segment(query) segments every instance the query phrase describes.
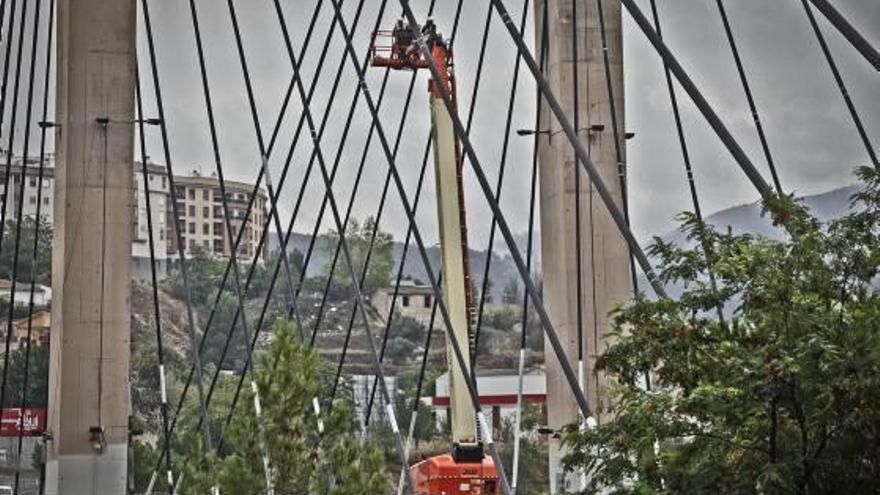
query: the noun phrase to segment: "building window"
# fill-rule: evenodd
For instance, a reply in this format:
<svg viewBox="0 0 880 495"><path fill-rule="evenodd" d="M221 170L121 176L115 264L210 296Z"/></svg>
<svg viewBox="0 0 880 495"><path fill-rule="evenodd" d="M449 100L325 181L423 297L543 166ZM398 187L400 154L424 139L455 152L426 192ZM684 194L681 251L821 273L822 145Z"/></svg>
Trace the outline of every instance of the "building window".
<svg viewBox="0 0 880 495"><path fill-rule="evenodd" d="M189 239L189 250L191 251L195 249L195 242L193 239Z"/></svg>
<svg viewBox="0 0 880 495"><path fill-rule="evenodd" d="M203 207L203 217L208 218L210 217L210 208L208 207Z"/></svg>
<svg viewBox="0 0 880 495"><path fill-rule="evenodd" d="M37 179L32 177L32 178L29 179L29 185L31 188L35 188L37 185Z"/></svg>
<svg viewBox="0 0 880 495"><path fill-rule="evenodd" d="M425 295L423 299L423 307L426 308L430 308L432 305L432 296L430 295Z"/></svg>
<svg viewBox="0 0 880 495"><path fill-rule="evenodd" d="M29 196L28 200L29 204L34 205L36 204L36 197L34 196Z"/></svg>
<svg viewBox="0 0 880 495"><path fill-rule="evenodd" d="M49 204L49 199L48 197L44 197L43 200L43 204L48 206Z"/></svg>
<svg viewBox="0 0 880 495"><path fill-rule="evenodd" d="M208 240L203 240L203 246L206 250L210 249L210 244Z"/></svg>
<svg viewBox="0 0 880 495"><path fill-rule="evenodd" d="M195 227L195 223L190 222L189 225L189 233L191 234L195 234L196 229Z"/></svg>
<svg viewBox="0 0 880 495"><path fill-rule="evenodd" d="M165 231L164 229L160 229L159 232L159 237L160 241L164 241L165 239Z"/></svg>
<svg viewBox="0 0 880 495"><path fill-rule="evenodd" d="M402 295L402 306L405 307L409 307L410 305L410 300L409 296L404 295L403 297Z"/></svg>
<svg viewBox="0 0 880 495"><path fill-rule="evenodd" d="M195 198L195 190L193 189L189 189L188 192L188 196L190 200L194 200Z"/></svg>
<svg viewBox="0 0 880 495"><path fill-rule="evenodd" d="M161 184L162 188L164 189L166 186L166 178L163 176L162 175Z"/></svg>
<svg viewBox="0 0 880 495"><path fill-rule="evenodd" d="M203 234L206 235L210 235L210 225L211 224L205 223L203 225ZM206 241L205 241L206 243L208 242Z"/></svg>
<svg viewBox="0 0 880 495"><path fill-rule="evenodd" d="M205 201L209 201L210 199L210 191L207 189L205 189L201 192L203 192L203 200Z"/></svg>
<svg viewBox="0 0 880 495"><path fill-rule="evenodd" d="M194 217L196 216L196 212L195 207L194 205L189 205L188 209L188 213L190 217Z"/></svg>

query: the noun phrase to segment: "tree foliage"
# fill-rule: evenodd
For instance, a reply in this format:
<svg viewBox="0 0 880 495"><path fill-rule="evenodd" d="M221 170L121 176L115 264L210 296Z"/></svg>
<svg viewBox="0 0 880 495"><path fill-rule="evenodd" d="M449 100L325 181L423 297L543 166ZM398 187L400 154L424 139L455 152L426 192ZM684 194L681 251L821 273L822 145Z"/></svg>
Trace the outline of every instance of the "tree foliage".
<svg viewBox="0 0 880 495"><path fill-rule="evenodd" d="M380 229L374 218L368 217L362 224L351 218L345 229L345 240L351 255L351 260L358 277L360 277L369 251L371 240L373 244L366 277L362 286L362 292L366 295L372 294L376 290L388 285L393 262L392 244L394 239L390 234ZM334 275L334 283L346 289L351 287L352 283L343 252L340 253ZM339 241L339 232L331 231L328 235L331 245L336 246ZM324 267L324 277L330 276L330 263Z"/></svg>
<svg viewBox="0 0 880 495"><path fill-rule="evenodd" d="M21 236L19 244L17 278L19 282L27 282L27 285L20 286L18 290L27 293L32 275L36 275L36 282L40 284L49 285L51 280L52 227L43 215L40 219L39 226L33 217L25 216L22 221ZM15 247L16 221L13 219L6 222L6 242L3 242L0 251L0 278L10 280L15 266L16 251ZM38 246L36 260L34 265L33 247L34 235L38 236Z"/></svg>
<svg viewBox="0 0 880 495"><path fill-rule="evenodd" d="M880 492L880 300L876 288L880 255L880 174L870 168L858 171L864 187L853 198L853 212L824 226L791 198L773 198L764 207L789 234L781 241L714 231L689 214L683 215L683 229L697 248L678 247L658 240L651 251L659 263L662 280L686 287L678 300L651 300L640 296L613 315L618 341L601 358L599 366L616 379L612 410L615 419L587 432L569 426L564 438L571 452L566 461L569 470L587 470L591 481L590 492L610 487L609 493L756 493L795 494ZM719 323L713 311L720 303L731 316ZM654 386L647 390L643 378L648 369ZM717 280L717 291L709 281L710 271Z"/></svg>
<svg viewBox="0 0 880 495"><path fill-rule="evenodd" d="M227 454L221 457L212 452L204 455L198 441L186 461L183 473L183 493L210 493L211 486L218 485L222 493L249 494L266 493L262 461L263 441L270 455L276 493L320 493L338 495L371 495L385 492L389 485L381 452L365 443L355 432L352 409L348 403L338 400L329 411L321 411L325 431L319 432L312 406L312 398L321 397L324 388L318 355L295 340L291 325L284 322L277 327L277 339L270 349L258 361L256 379L261 398L262 416L259 422L252 413L240 411L254 402L252 392L246 387L239 405L239 412L224 433Z"/></svg>
<svg viewBox="0 0 880 495"><path fill-rule="evenodd" d="M10 361L6 386L8 391L6 397L5 407L21 407L26 404L27 408L43 408L47 407L48 390L49 346L31 344L30 355L27 355L27 346L23 344L20 347L10 352L9 357ZM26 401L23 401L22 393L25 383L25 364L27 360L27 390Z"/></svg>

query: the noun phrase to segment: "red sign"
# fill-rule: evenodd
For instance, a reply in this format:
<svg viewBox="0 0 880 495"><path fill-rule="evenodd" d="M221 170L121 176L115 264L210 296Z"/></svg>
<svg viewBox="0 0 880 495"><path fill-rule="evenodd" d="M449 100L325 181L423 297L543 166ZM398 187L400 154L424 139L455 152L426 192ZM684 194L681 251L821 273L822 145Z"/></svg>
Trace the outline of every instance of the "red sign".
<svg viewBox="0 0 880 495"><path fill-rule="evenodd" d="M46 428L46 409L24 409L23 419L22 416L22 409L18 408L6 408L2 410L2 417L0 417L0 437L22 436L37 436L42 434Z"/></svg>

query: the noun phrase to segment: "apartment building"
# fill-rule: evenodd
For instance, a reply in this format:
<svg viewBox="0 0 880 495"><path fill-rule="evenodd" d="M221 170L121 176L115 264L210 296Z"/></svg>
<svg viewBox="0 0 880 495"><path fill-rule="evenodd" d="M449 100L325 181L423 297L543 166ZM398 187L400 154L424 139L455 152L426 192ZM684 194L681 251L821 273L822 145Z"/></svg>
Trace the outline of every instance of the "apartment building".
<svg viewBox="0 0 880 495"><path fill-rule="evenodd" d="M175 176L175 198L177 202L182 239L185 247L187 256L200 249L221 257L229 257L232 252L232 246L227 233L219 181L215 175L204 176L194 171L190 176ZM267 195L260 189L251 208L250 219L246 222L247 210L253 190L253 184L226 180L225 185L233 238L237 237L243 227L244 233L237 252L238 258L245 262L264 261L268 251L266 245L258 253L257 248L267 214ZM168 254L177 253L177 239L172 235L169 240ZM173 226L173 211L168 210L168 225Z"/></svg>
<svg viewBox="0 0 880 495"><path fill-rule="evenodd" d="M144 166L140 161L133 162L132 189L132 277L146 281L151 277L150 264L149 225L147 213L146 189L149 189L155 259L159 277L164 277L177 252L172 209L170 201L170 186L164 166L147 161L147 184L143 176ZM195 172L188 176L174 176L178 191L176 195L180 207L182 231L187 255L197 247L220 257L229 257L231 246L226 235L219 183L215 176L204 176ZM33 218L36 214L38 194L42 188L40 216L52 226L54 213L54 156L47 154L42 181L39 180L39 160L35 157L12 157L8 186L9 198L6 202L6 220L14 219L17 213L21 180L25 181L23 199L23 215ZM267 251L266 247L256 254L256 249L266 217L267 196L259 190L238 254L243 261L264 261ZM233 235L237 235L243 224L253 185L241 182L226 181L228 201L231 210ZM0 156L0 202L5 196L2 186L5 179L5 157Z"/></svg>
<svg viewBox="0 0 880 495"><path fill-rule="evenodd" d="M5 219L10 220L16 218L22 178L25 180L24 191L23 215L33 218L36 214L38 195L39 191L42 187L41 208L41 215L51 224L54 196L54 157L50 155L46 158L42 183L39 180L39 158L35 157L24 158L17 156L12 157L10 164L10 174L6 191L2 191L2 186L6 181L6 174L7 156L0 155L0 203L4 200L7 190L10 198L5 201Z"/></svg>
<svg viewBox="0 0 880 495"><path fill-rule="evenodd" d="M150 207L152 222L152 229L157 275L162 278L167 273L169 260L168 251L168 240L167 213L170 208L170 187L164 166L151 163L147 160L147 170L148 184L145 185L143 172L144 168L142 162L134 162L134 168L132 190L132 252L131 269L133 278L148 280L151 276L149 234L149 224L147 214L147 204L145 191L148 187L150 194Z"/></svg>

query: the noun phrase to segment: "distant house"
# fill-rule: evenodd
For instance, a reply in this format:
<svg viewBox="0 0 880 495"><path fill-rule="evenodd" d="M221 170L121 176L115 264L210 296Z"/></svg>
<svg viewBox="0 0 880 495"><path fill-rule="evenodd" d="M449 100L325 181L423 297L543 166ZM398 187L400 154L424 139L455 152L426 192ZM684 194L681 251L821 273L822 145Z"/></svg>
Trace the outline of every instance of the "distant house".
<svg viewBox="0 0 880 495"><path fill-rule="evenodd" d="M41 347L48 344L50 339L51 313L47 310L35 312L30 318L27 317L12 321L12 337L10 343L10 349L15 350L26 346L30 329L30 336L31 346Z"/></svg>
<svg viewBox="0 0 880 495"><path fill-rule="evenodd" d="M395 303L395 313L412 318L427 328L430 322L435 295L433 289L430 285L422 285L409 280L402 280L398 292L397 299ZM384 317L389 312L394 294L394 287L378 289L371 298L371 304ZM437 329L441 320L436 317L434 325Z"/></svg>
<svg viewBox="0 0 880 495"><path fill-rule="evenodd" d="M20 281L16 283L14 298L15 305L22 306L28 305L30 300L30 282ZM52 295L52 291L50 287L37 284L34 291L34 304L38 306L47 306L51 303ZM9 301L12 288L12 281L0 278L0 299Z"/></svg>

